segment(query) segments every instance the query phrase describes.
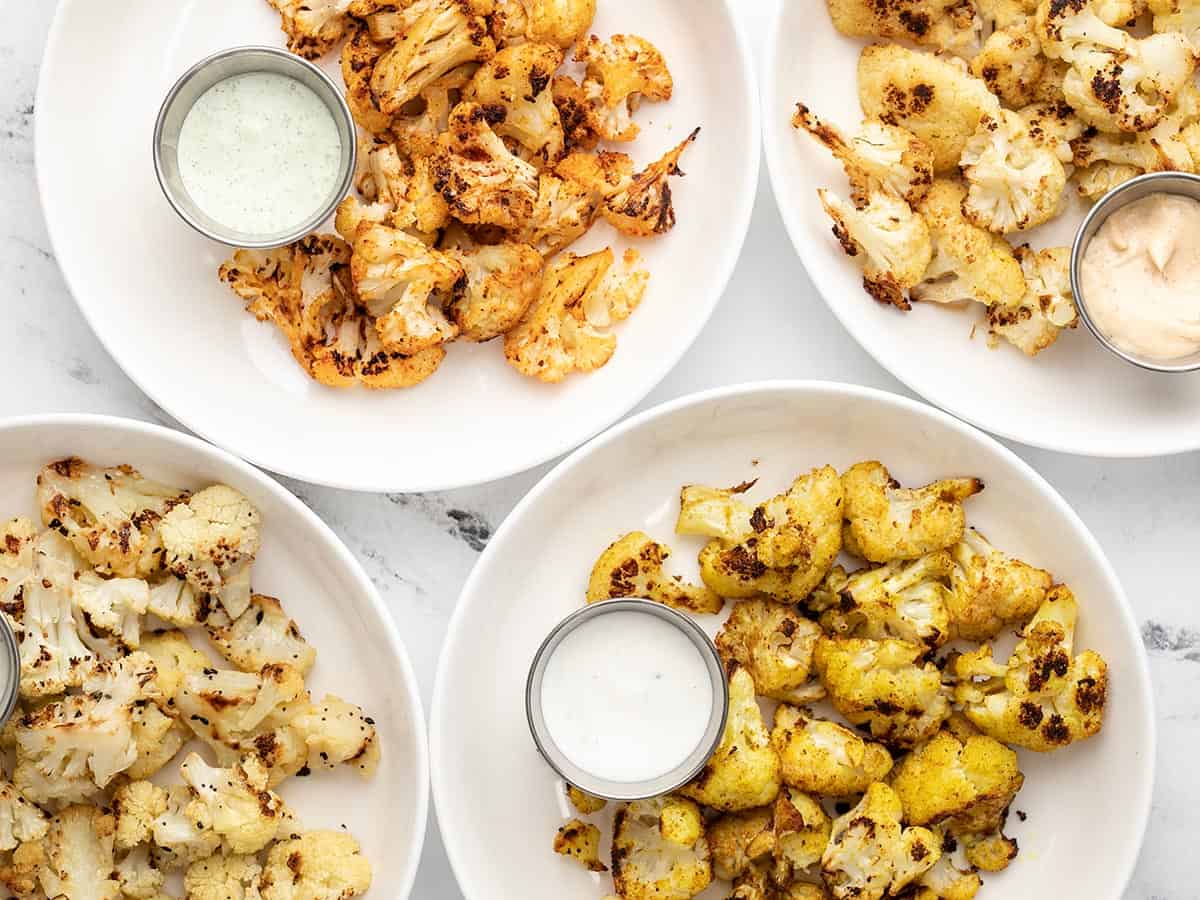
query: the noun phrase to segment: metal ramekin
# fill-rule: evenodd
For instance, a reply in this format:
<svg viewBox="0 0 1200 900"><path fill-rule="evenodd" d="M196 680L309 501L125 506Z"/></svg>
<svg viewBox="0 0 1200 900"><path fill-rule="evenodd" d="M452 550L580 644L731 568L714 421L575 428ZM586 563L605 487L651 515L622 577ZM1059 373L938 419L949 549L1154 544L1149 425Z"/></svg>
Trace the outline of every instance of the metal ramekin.
<svg viewBox="0 0 1200 900"><path fill-rule="evenodd" d="M570 615L552 630L537 652L531 666L526 685L526 711L530 731L540 753L550 766L569 783L592 795L618 801L638 800L667 794L689 782L698 774L716 749L723 735L728 708L728 688L722 662L711 639L691 618L659 603L642 599L622 598L591 604ZM602 779L578 767L561 752L548 732L541 707L542 682L546 666L554 651L568 634L595 617L618 612L636 612L655 616L671 624L688 637L704 658L711 681L714 701L708 724L699 745L683 763L673 770L652 780L637 782L619 782Z"/></svg>
<svg viewBox="0 0 1200 900"><path fill-rule="evenodd" d="M19 697L20 667L20 657L18 643L12 628L5 616L0 616L0 671L5 677L0 680L0 728L9 720L15 710Z"/></svg>
<svg viewBox="0 0 1200 900"><path fill-rule="evenodd" d="M1200 352L1177 360L1166 361L1150 359L1124 350L1103 333L1088 313L1087 300L1081 288L1079 273L1084 253L1091 239L1111 214L1128 204L1151 194L1160 193L1176 194L1200 200L1200 177L1182 172L1165 171L1144 174L1123 183L1107 192L1092 208L1081 224L1074 239L1070 260L1070 283L1078 313L1088 329L1103 346L1125 361L1146 370L1167 373L1182 373L1200 370Z"/></svg>
<svg viewBox="0 0 1200 900"><path fill-rule="evenodd" d="M160 109L154 129L153 152L156 175L163 192L177 214L193 228L210 239L232 246L256 249L264 249L286 245L314 231L333 211L350 190L356 165L356 132L354 120L340 88L317 66L286 51L268 46L244 46L221 51L198 62L182 75L168 93ZM310 217L287 231L264 235L236 231L211 218L196 205L188 194L180 176L177 157L178 138L185 118L196 100L213 85L230 77L251 72L271 72L291 77L313 90L323 101L335 120L341 142L340 178L327 199Z"/></svg>

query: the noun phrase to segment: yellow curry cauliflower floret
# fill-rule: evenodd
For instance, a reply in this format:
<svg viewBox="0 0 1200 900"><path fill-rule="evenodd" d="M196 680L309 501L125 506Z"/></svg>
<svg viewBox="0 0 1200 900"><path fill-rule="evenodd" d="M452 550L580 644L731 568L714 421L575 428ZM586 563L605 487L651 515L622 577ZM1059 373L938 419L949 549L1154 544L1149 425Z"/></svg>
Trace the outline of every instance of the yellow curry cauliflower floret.
<svg viewBox="0 0 1200 900"><path fill-rule="evenodd" d="M667 546L656 542L643 532L635 531L622 536L604 551L593 566L587 589L587 602L592 603L614 598L627 597L645 598L679 609L697 613L717 613L723 608L724 600L707 586L688 583L680 578L667 575L664 570L664 562L672 553Z"/></svg>
<svg viewBox="0 0 1200 900"><path fill-rule="evenodd" d="M1101 730L1108 687L1107 665L1101 656L1090 649L1072 657L1078 609L1073 593L1064 585L1055 585L1022 633L1022 637L1005 665L994 661L989 643L958 658L954 663L955 699L968 719L986 734L998 740L1037 751L1052 751L1096 734Z"/></svg>
<svg viewBox="0 0 1200 900"><path fill-rule="evenodd" d="M723 880L734 880L753 869L769 870L773 886L782 888L806 874L819 863L829 838L831 822L820 803L800 791L784 788L771 806L738 813L728 813L710 822L707 828L707 838L712 855L715 874Z"/></svg>
<svg viewBox="0 0 1200 900"><path fill-rule="evenodd" d="M780 601L801 600L821 582L841 549L842 486L834 468L826 466L797 477L788 490L754 506L744 503L738 496L739 490L722 490L698 486L685 486L681 492L681 506L676 528L678 533L703 535L713 539L700 552L701 577L708 586L724 597L745 598L763 594Z"/></svg>
<svg viewBox="0 0 1200 900"><path fill-rule="evenodd" d="M835 639L821 638L816 648L815 663L831 702L838 712L855 725L869 725L873 736L892 746L911 747L935 733L951 710L941 684L941 674L932 662L922 662L928 649L898 640Z"/></svg>
<svg viewBox="0 0 1200 900"><path fill-rule="evenodd" d="M752 677L757 694L782 701L803 702L819 699L823 694L822 687L813 679L812 658L816 642L822 633L819 626L798 614L795 608L771 600L749 599L736 602L715 640L716 647L727 667L734 662L746 669Z"/></svg>
<svg viewBox="0 0 1200 900"><path fill-rule="evenodd" d="M899 559L913 559L952 546L962 538L966 527L963 501L983 490L983 484L978 478L956 478L937 481L917 489L903 489L878 460L855 464L842 475L845 498L845 545L848 552L873 562L887 562Z"/></svg>
<svg viewBox="0 0 1200 900"><path fill-rule="evenodd" d="M711 808L727 811L742 810L764 805L775 799L781 784L781 762L771 742L755 697L753 680L747 671L739 667L733 670L729 678L729 708L724 733L718 746L697 777L679 792Z"/></svg>
<svg viewBox="0 0 1200 900"><path fill-rule="evenodd" d="M590 795L573 785L565 784L565 791L572 806L580 813L584 815L591 815L605 808L608 802L606 799Z"/></svg>
<svg viewBox="0 0 1200 900"><path fill-rule="evenodd" d="M989 307L987 315L991 340L1004 339L1029 356L1034 356L1054 343L1063 329L1076 327L1078 319L1069 277L1070 247L1045 248L1036 252L1024 244L1013 251L1021 266L1026 282L1026 291L1020 303L1014 306L996 304Z"/></svg>
<svg viewBox="0 0 1200 900"><path fill-rule="evenodd" d="M1007 626L1022 625L1030 619L1041 605L1053 582L1050 573L1007 555L990 544L980 532L971 527L951 550L955 565L951 575L953 589L948 599L951 633L956 638L974 641L985 641L996 636Z"/></svg>
<svg viewBox="0 0 1200 900"><path fill-rule="evenodd" d="M771 741L781 760L783 782L809 794L839 797L862 793L874 782L883 780L892 768L892 757L883 745L864 739L860 734L835 722L814 717L809 709L780 704L775 713Z"/></svg>
<svg viewBox="0 0 1200 900"><path fill-rule="evenodd" d="M311 831L272 845L268 853L261 880L261 893L264 900L342 900L365 893L371 885L372 873L370 862L362 854L358 842L349 834L333 831Z"/></svg>
<svg viewBox="0 0 1200 900"><path fill-rule="evenodd" d="M712 882L712 868L702 815L698 806L690 800L674 796L629 802L620 806L616 812L611 860L614 886L622 900L687 900L698 895Z"/></svg>
<svg viewBox="0 0 1200 900"><path fill-rule="evenodd" d="M822 872L826 885L837 900L880 900L886 895L897 895L932 867L941 856L940 842L934 833L922 827L903 827L901 823L903 810L901 802L893 790L883 783L877 783L870 786L858 805L834 821L830 840L822 859Z"/></svg>
<svg viewBox="0 0 1200 900"><path fill-rule="evenodd" d="M552 846L556 853L574 859L581 865L593 872L604 872L609 869L599 860L600 831L594 824L585 823L578 819L573 819L558 829Z"/></svg>

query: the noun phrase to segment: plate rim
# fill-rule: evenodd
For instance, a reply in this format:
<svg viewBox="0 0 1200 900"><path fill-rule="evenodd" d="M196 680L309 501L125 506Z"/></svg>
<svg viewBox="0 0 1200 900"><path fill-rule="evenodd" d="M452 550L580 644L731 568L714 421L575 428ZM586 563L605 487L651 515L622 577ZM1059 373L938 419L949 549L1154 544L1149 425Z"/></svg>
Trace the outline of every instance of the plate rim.
<svg viewBox="0 0 1200 900"><path fill-rule="evenodd" d="M564 455L628 416L674 369L690 351L722 301L741 256L749 231L761 173L762 145L762 105L757 72L745 26L735 7L736 0L717 0L730 27L737 64L745 90L742 98L749 121L748 166L738 174L746 181L729 216L737 239L730 243L712 281L704 314L695 318L689 328L683 330L687 337L675 358L652 356L646 360L646 383L627 393L614 413L569 430L568 435L552 444L541 444L535 453L521 455L523 459L484 469L488 454L480 454L481 468L467 477L422 477L423 467L407 466L399 476L389 469L361 466L342 476L290 467L285 461L274 461L253 447L243 447L236 432L219 436L208 429L197 429L145 382L134 376L111 348L100 311L81 301L78 287L87 281L73 276L59 250L64 244L57 218L65 213L52 213L43 149L46 144L44 115L34 116L34 164L39 202L54 259L77 310L107 354L134 385L180 425L214 445L264 470L311 484L361 493L423 493L479 486L523 473ZM34 101L36 110L43 110L51 72L54 67L68 10L86 0L58 0L41 59Z"/></svg>
<svg viewBox="0 0 1200 900"><path fill-rule="evenodd" d="M992 435L1031 447L1081 457L1101 459L1146 459L1173 456L1200 449L1200 431L1193 437L1147 443L1142 437L1121 446L1109 445L1099 446L1080 440L1059 440L1006 428L997 428L986 422L986 413L977 413L947 399L939 386L917 385L911 375L885 364L876 353L865 328L853 325L838 301L839 290L822 274L823 268L815 263L818 254L827 252L828 248L807 240L799 214L793 206L784 202L786 196L782 189L783 173L787 166L783 156L783 148L792 132L789 124L779 121L774 104L783 96L777 76L785 35L782 26L788 0L775 0L775 9L770 15L766 45L761 68L759 93L762 106L763 147L771 190L790 241L816 291L842 327L876 364L915 394L944 411ZM1135 428L1122 434L1137 433Z"/></svg>
<svg viewBox="0 0 1200 900"><path fill-rule="evenodd" d="M469 871L451 834L457 823L446 824L444 812L448 807L453 775L437 762L443 755L445 718L439 711L450 710L445 697L449 651L469 622L467 597L479 591L487 564L501 552L498 548L542 497L557 488L559 482L597 450L623 439L627 433L688 407L701 406L725 399L777 392L798 393L833 393L843 398L881 402L982 443L1012 465L1071 522L1089 552L1100 561L1100 574L1118 601L1118 612L1128 632L1135 637L1135 666L1144 689L1141 724L1147 740L1145 761L1146 783L1137 809L1138 839L1130 854L1112 900L1118 900L1131 882L1145 842L1157 774L1158 726L1149 657L1130 601L1106 553L1084 521L1052 484L1020 456L983 430L932 405L881 389L842 382L814 379L771 379L728 385L691 393L655 406L625 420L587 442L558 463L526 493L500 525L472 569L457 598L439 654L429 716L432 799L445 850L461 892L470 900L488 900L485 894L469 895L461 873Z"/></svg>
<svg viewBox="0 0 1200 900"><path fill-rule="evenodd" d="M417 876L429 827L430 768L427 717L412 662L397 625L373 582L353 554L325 521L285 487L265 472L217 446L185 433L156 424L126 417L88 413L54 413L0 417L0 433L51 427L122 433L136 437L149 436L175 445L182 454L198 454L235 471L268 492L292 514L315 528L319 536L351 574L382 624L384 636L398 661L401 672L401 687L414 714L412 727L415 750L416 796L413 801L415 814L412 856L402 871L394 897L405 898L410 896Z"/></svg>

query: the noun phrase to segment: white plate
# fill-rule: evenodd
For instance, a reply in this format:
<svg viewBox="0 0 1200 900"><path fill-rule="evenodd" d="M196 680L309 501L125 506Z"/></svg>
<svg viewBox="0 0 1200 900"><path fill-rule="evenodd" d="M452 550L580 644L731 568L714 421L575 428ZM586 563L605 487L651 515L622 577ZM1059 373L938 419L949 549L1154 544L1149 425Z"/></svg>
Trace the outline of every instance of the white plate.
<svg viewBox="0 0 1200 900"><path fill-rule="evenodd" d="M866 42L843 37L833 28L824 3L779 0L779 13L770 30L762 85L764 144L775 195L790 237L816 288L851 335L884 367L918 394L950 412L1002 437L1061 452L1108 457L1158 456L1200 448L1200 374L1170 376L1147 372L1126 364L1100 346L1082 325L1033 360L1007 344L989 351L985 323L972 334L982 308L959 310L917 303L909 314L875 303L861 288L861 269L838 247L815 190L822 186L847 195L845 176L830 154L811 137L790 127L796 102L802 101L820 116L852 133L861 121L856 75L859 52ZM1079 203L1058 220L1028 234L1033 247L1070 244L1083 207Z"/></svg>
<svg viewBox="0 0 1200 900"><path fill-rule="evenodd" d="M175 79L194 62L216 50L243 43L283 44L277 17L265 0L122 0L108 9L88 0L61 0L50 32L38 88L35 142L39 185L50 237L69 287L88 322L124 371L166 411L197 433L261 466L311 482L359 490L424 491L485 482L523 470L569 450L624 415L666 375L706 323L733 270L747 229L757 181L760 139L756 84L737 16L723 0L602 0L594 32L634 31L659 45L675 75L675 98L663 105L646 104L636 118L646 127L630 151L639 165L657 157L699 124L703 132L681 162L687 177L673 184L678 223L670 236L637 243L651 274L650 287L637 313L619 328L619 349L604 370L551 387L520 375L505 363L500 343L454 345L436 375L415 389L392 392L340 391L318 386L297 367L275 328L255 321L215 275L228 250L195 234L173 214L154 180L151 134L161 100ZM575 251L628 245L600 222Z"/></svg>
<svg viewBox="0 0 1200 900"><path fill-rule="evenodd" d="M369 578L329 528L301 502L266 475L206 443L170 430L126 419L79 415L53 416L0 420L0 520L20 514L38 519L33 478L45 463L74 454L104 466L128 462L148 477L194 489L220 481L240 490L263 514L263 544L254 571L254 589L278 597L317 651L317 661L306 682L317 697L329 691L363 706L374 717L381 741L381 762L373 779L366 781L349 769L286 780L279 790L306 828L346 829L358 839L375 872L371 896L406 899L412 888L424 839L428 809L428 759L425 724L415 676L391 618Z"/></svg>
<svg viewBox="0 0 1200 900"><path fill-rule="evenodd" d="M1119 584L1094 538L1056 492L1026 464L986 435L928 406L875 390L822 382L766 382L697 394L650 410L600 436L559 465L530 492L499 528L463 589L440 660L431 716L433 799L449 857L467 900L517 896L530 900L592 899L610 891L608 876L594 876L550 850L555 830L571 815L556 777L535 750L524 715L524 688L528 665L548 629L582 604L590 568L603 548L624 531L640 528L672 546L678 573L693 576L701 539L674 536L679 487L685 483L733 484L759 477L758 493L773 493L809 467L880 458L903 483L916 484L955 473L981 476L987 489L969 503L969 519L1001 547L1048 569L1075 589L1082 607L1077 645L1100 650L1110 665L1112 689L1107 723L1100 736L1053 755L1020 754L1027 781L1015 804L1029 819L1010 818L1008 831L1018 839L1022 854L1006 873L987 877L982 899L999 900L1050 897L1120 898L1135 863L1150 807L1156 727L1144 645ZM718 900L726 895L716 886L701 896ZM718 623L714 616L705 623L714 634Z"/></svg>

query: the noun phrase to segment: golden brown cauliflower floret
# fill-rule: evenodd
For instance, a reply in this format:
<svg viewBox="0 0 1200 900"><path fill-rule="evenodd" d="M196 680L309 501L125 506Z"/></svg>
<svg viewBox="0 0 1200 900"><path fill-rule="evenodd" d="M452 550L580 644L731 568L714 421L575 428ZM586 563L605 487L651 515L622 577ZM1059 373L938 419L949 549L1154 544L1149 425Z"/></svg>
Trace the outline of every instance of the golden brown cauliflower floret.
<svg viewBox="0 0 1200 900"><path fill-rule="evenodd" d="M209 627L208 636L221 655L243 671L257 672L270 663L286 663L306 674L316 660L316 651L304 638L295 622L287 615L278 599L260 594L253 594L248 608L236 619L229 624Z"/></svg>
<svg viewBox="0 0 1200 900"><path fill-rule="evenodd" d="M772 887L783 888L817 864L828 842L831 824L829 817L818 802L800 791L784 788L770 807L723 815L708 825L707 836L716 875L723 880L733 880L755 869L770 872Z"/></svg>
<svg viewBox="0 0 1200 900"><path fill-rule="evenodd" d="M980 53L971 60L970 69L973 75L982 79L991 91L1009 108L1018 109L1032 103L1036 98L1038 86L1048 62L1041 54L1040 40L1026 22L995 30L986 40Z"/></svg>
<svg viewBox="0 0 1200 900"><path fill-rule="evenodd" d="M503 242L493 245L480 245L469 248L447 250L448 255L459 263L465 273L465 284L461 282L448 309L449 317L458 329L461 337L471 341L480 342L491 340L514 327L537 297L544 265L542 255L533 247L522 243Z"/></svg>
<svg viewBox="0 0 1200 900"><path fill-rule="evenodd" d="M805 702L819 699L824 694L820 684L813 680L812 657L816 642L822 632L817 624L799 615L793 607L765 599L749 599L736 602L715 640L716 647L727 667L733 662L745 668L752 677L758 694L782 701Z"/></svg>
<svg viewBox="0 0 1200 900"><path fill-rule="evenodd" d="M527 43L502 49L476 72L463 94L463 99L487 106L498 105L504 109L504 118L492 126L495 133L520 145L524 157L540 167L551 165L563 155L564 145L562 126L550 87L551 79L563 60L562 51L550 44Z"/></svg>
<svg viewBox="0 0 1200 900"><path fill-rule="evenodd" d="M310 831L292 839L274 844L268 853L260 885L263 900L344 900L367 892L372 882L371 864L363 854L357 841L349 834L332 831Z"/></svg>
<svg viewBox="0 0 1200 900"><path fill-rule="evenodd" d="M607 43L592 35L575 49L575 60L587 66L582 86L584 95L595 111L597 131L602 138L613 141L633 141L641 130L631 119L643 100L656 101L670 100L673 89L673 80L661 53L649 41L634 35L615 34Z"/></svg>
<svg viewBox="0 0 1200 900"><path fill-rule="evenodd" d="M1085 133L1087 126L1075 116L1074 111L1065 100L1037 101L1017 111L1025 121L1030 139L1053 150L1064 164L1071 163L1074 159L1073 143Z"/></svg>
<svg viewBox="0 0 1200 900"><path fill-rule="evenodd" d="M1069 269L1070 247L1045 248L1035 252L1027 244L1014 249L1026 279L1026 293L1018 307L991 305L987 313L990 340L1004 339L1029 356L1034 356L1054 344L1063 329L1077 327L1078 317L1070 284Z"/></svg>
<svg viewBox="0 0 1200 900"><path fill-rule="evenodd" d="M345 97L355 122L371 135L384 135L391 124L391 117L380 109L370 85L371 76L378 60L389 48L389 44L374 40L368 28L357 20L351 19L348 28L350 37L343 46L340 55L341 70L345 87Z"/></svg>
<svg viewBox="0 0 1200 900"><path fill-rule="evenodd" d="M600 215L604 201L629 185L633 176L633 162L626 154L603 151L595 154L574 151L558 163L553 172L543 171L538 178L538 195L531 215L512 236L529 244L547 257L568 246L587 231Z"/></svg>
<svg viewBox="0 0 1200 900"><path fill-rule="evenodd" d="M1200 49L1200 5L1193 0L1149 0L1148 7L1153 16L1153 29L1156 33L1171 32L1181 33L1186 37L1193 49Z"/></svg>
<svg viewBox="0 0 1200 900"><path fill-rule="evenodd" d="M198 673L210 665L207 655L192 646L185 632L177 630L150 632L142 636L140 651L147 654L156 666L156 684L162 705L168 709L172 708L186 675Z"/></svg>
<svg viewBox="0 0 1200 900"><path fill-rule="evenodd" d="M546 267L538 297L518 324L504 336L504 350L507 361L521 373L548 382L558 382L574 371L589 372L606 365L616 348L617 335L600 329L627 317L640 302L649 274L636 267L641 258L634 250L626 250L619 265L615 265L612 250L607 248L587 256L565 253L557 255Z"/></svg>
<svg viewBox="0 0 1200 900"><path fill-rule="evenodd" d="M773 830L776 842L775 853L774 880L781 886L785 886L807 873L819 863L830 838L832 822L817 799L789 787L783 787L773 809Z"/></svg>
<svg viewBox="0 0 1200 900"><path fill-rule="evenodd" d="M892 768L892 759L886 748L835 722L813 717L809 710L781 704L775 712L771 741L781 760L783 782L807 793L841 797L864 792L870 784L883 779Z"/></svg>
<svg viewBox="0 0 1200 900"><path fill-rule="evenodd" d="M635 237L649 237L664 234L672 229L676 221L669 178L684 175L678 164L683 153L696 139L700 131L698 126L675 147L667 151L662 157L634 175L617 190L607 196L602 211L604 218L615 228L624 234Z"/></svg>
<svg viewBox="0 0 1200 900"><path fill-rule="evenodd" d="M128 850L140 844L148 843L152 838L155 820L166 812L168 800L166 790L144 779L124 783L114 792L111 807L115 822L115 847L119 850Z"/></svg>
<svg viewBox="0 0 1200 900"><path fill-rule="evenodd" d="M605 808L608 800L591 795L572 785L566 783L565 791L572 806L580 813L584 815L591 815Z"/></svg>
<svg viewBox="0 0 1200 900"><path fill-rule="evenodd" d="M830 841L822 858L822 872L826 885L837 900L880 900L886 895L897 895L932 867L941 856L940 842L935 834L922 827L903 827L901 823L903 811L900 799L886 784L877 783L870 786L858 805L834 821Z"/></svg>
<svg viewBox="0 0 1200 900"><path fill-rule="evenodd" d="M858 66L859 97L865 117L904 127L932 149L935 174L955 172L964 147L984 116L998 112L999 102L982 80L969 74L964 67L948 59L915 51L893 44L874 44L863 49Z"/></svg>
<svg viewBox="0 0 1200 900"><path fill-rule="evenodd" d="M848 256L861 258L864 290L878 302L892 305L902 310L911 309L906 293L922 280L934 253L927 221L901 199L880 190L870 193L864 206L857 207L825 189L817 189L825 213L834 221L833 233Z"/></svg>
<svg viewBox="0 0 1200 900"><path fill-rule="evenodd" d="M781 766L779 756L773 748L755 696L753 680L747 671L737 667L729 676L729 708L724 733L718 746L697 777L679 792L706 806L725 811L745 810L770 803L778 794L781 783Z"/></svg>
<svg viewBox="0 0 1200 900"><path fill-rule="evenodd" d="M219 835L227 849L234 853L256 853L275 839L281 820L287 816L287 811L280 797L267 789L268 772L261 764L251 756L227 769L210 767L198 754L190 753L180 767L181 776L191 789L194 799L185 807L184 814L200 829Z"/></svg>
<svg viewBox="0 0 1200 900"><path fill-rule="evenodd" d="M1034 227L1057 215L1066 182L1066 171L1054 148L1045 146L1031 136L1023 118L1012 110L1002 110L995 114L983 117L977 130L966 144L960 162L969 189L961 210L968 221L995 233L1004 234Z"/></svg>
<svg viewBox="0 0 1200 900"><path fill-rule="evenodd" d="M687 900L698 895L712 882L712 871L709 848L704 833L704 823L699 807L689 800L674 796L629 802L618 808L615 819L612 853L613 886L623 900Z"/></svg>
<svg viewBox="0 0 1200 900"><path fill-rule="evenodd" d="M973 2L958 0L892 0L882 3L877 0L826 0L833 24L840 33L853 37L873 37L894 40L900 39L969 57L979 51L983 23Z"/></svg>
<svg viewBox="0 0 1200 900"><path fill-rule="evenodd" d="M821 638L816 648L815 663L833 707L854 725L869 725L873 736L891 746L910 747L935 734L951 710L942 689L940 673L932 662L922 662L927 648L896 640L836 639Z"/></svg>
<svg viewBox="0 0 1200 900"><path fill-rule="evenodd" d="M774 829L774 806L739 812L727 813L715 819L706 826L706 838L710 849L715 876L723 880L731 880L739 876L758 861L771 858L777 845Z"/></svg>
<svg viewBox="0 0 1200 900"><path fill-rule="evenodd" d="M961 839L966 860L977 869L987 872L999 872L1004 870L1018 854L1018 846L1015 840L1007 837L997 830L987 835L964 835Z"/></svg>
<svg viewBox="0 0 1200 900"><path fill-rule="evenodd" d="M193 863L186 870L184 882L187 897L191 900L254 900L259 896L258 889L262 868L254 856L219 853Z"/></svg>
<svg viewBox="0 0 1200 900"><path fill-rule="evenodd" d="M961 539L965 530L965 514L963 501L983 490L983 484L978 478L960 478L941 480L916 489L903 489L879 461L866 461L854 465L843 474L845 527L844 541L847 551L873 562L886 562L899 559L913 559L951 546Z"/></svg>
<svg viewBox="0 0 1200 900"><path fill-rule="evenodd" d="M353 195L344 199L337 208L334 227L345 240L353 243L364 223L381 224L406 231L426 244L434 243L439 229L448 224L448 211L444 199L433 188L427 159L406 160L396 143L375 139L360 145L356 187L367 203L363 203Z"/></svg>
<svg viewBox="0 0 1200 900"><path fill-rule="evenodd" d="M307 750L307 766L312 770L333 769L343 764L352 765L361 777L367 778L374 774L380 757L380 744L374 720L360 707L333 694L326 694L319 703L310 705L298 703L289 724L289 737L296 735L302 736Z"/></svg>
<svg viewBox="0 0 1200 900"><path fill-rule="evenodd" d="M587 590L587 602L592 603L619 597L635 597L653 600L675 608L697 613L717 613L723 608L724 600L706 586L692 584L666 574L662 566L672 551L666 546L656 542L642 531L627 533L609 546L601 555L593 567Z"/></svg>
<svg viewBox="0 0 1200 900"><path fill-rule="evenodd" d="M1135 166L1105 162L1098 162L1076 169L1071 176L1080 197L1089 202L1096 202L1109 191L1123 183L1142 174L1142 170Z"/></svg>
<svg viewBox="0 0 1200 900"><path fill-rule="evenodd" d="M346 14L352 0L267 0L281 14L281 28L288 38L288 48L291 52L310 60L317 59L336 46L343 36L349 22Z"/></svg>
<svg viewBox="0 0 1200 900"><path fill-rule="evenodd" d="M1007 626L1022 625L1030 619L1041 605L1053 582L1050 573L1007 555L995 548L976 529L968 529L961 541L951 549L956 567L951 574L953 590L948 600L951 633L956 638L978 642L994 638Z"/></svg>
<svg viewBox="0 0 1200 900"><path fill-rule="evenodd" d="M835 128L819 119L803 104L798 104L792 119L793 127L805 130L824 145L842 164L851 186L851 198L857 207L867 204L873 191L889 192L913 206L926 194L933 180L933 159L931 150L912 134L899 127L876 120L863 121L858 134L848 140Z"/></svg>
<svg viewBox="0 0 1200 900"><path fill-rule="evenodd" d="M578 41L590 29L595 13L597 0L496 0L493 18L497 41L507 44L517 44L524 40L550 43L565 50Z"/></svg>
<svg viewBox="0 0 1200 900"><path fill-rule="evenodd" d="M1020 265L1007 241L967 220L962 211L968 189L958 180L938 179L918 208L929 229L933 250L932 257L920 283L912 289L912 297L917 300L944 303L953 303L966 300L1015 307L1024 295L1026 286Z"/></svg>
<svg viewBox="0 0 1200 900"><path fill-rule="evenodd" d="M452 70L467 63L485 61L495 54L495 43L489 34L485 14L490 11L491 3L486 0L415 0L405 11L407 26L392 46L376 62L369 82L380 111L389 116L398 114L429 85Z"/></svg>
<svg viewBox="0 0 1200 900"><path fill-rule="evenodd" d="M0 885L7 889L18 900L41 900L45 897L39 882L39 874L47 862L44 842L35 840L19 845L6 860L0 862Z"/></svg>
<svg viewBox="0 0 1200 900"><path fill-rule="evenodd" d="M962 740L944 730L918 746L898 763L888 782L903 803L905 821L915 825L945 824L956 835L963 833L981 834L999 830L1009 805L1024 781L1015 752L992 738L982 735L974 735Z"/></svg>
<svg viewBox="0 0 1200 900"><path fill-rule="evenodd" d="M609 869L599 859L600 830L594 825L574 819L558 829L554 840L553 849L557 853L574 859L590 871L603 873Z"/></svg>
<svg viewBox="0 0 1200 900"><path fill-rule="evenodd" d="M1042 752L1055 750L1096 734L1101 730L1108 685L1107 665L1101 656L1090 649L1072 657L1078 607L1072 592L1063 585L1056 585L1049 592L1004 666L994 661L990 644L955 659L954 673L958 680L954 690L955 702L962 706L965 715L979 730L1000 741Z"/></svg>
<svg viewBox="0 0 1200 900"><path fill-rule="evenodd" d="M1035 12L1038 4L1038 0L977 0L977 5L983 18L988 21L992 22L996 29L1002 29L1021 24Z"/></svg>
<svg viewBox="0 0 1200 900"><path fill-rule="evenodd" d="M832 634L880 639L893 637L933 649L946 643L950 636L949 610L951 599L949 581L953 568L951 557L946 551L938 551L911 561L895 561L874 569L863 570L850 575L840 592L837 604L821 613L821 625Z"/></svg>
<svg viewBox="0 0 1200 900"><path fill-rule="evenodd" d="M708 586L724 597L747 598L762 594L783 602L804 599L822 580L841 550L842 486L835 470L826 466L797 477L788 490L752 507L738 498L739 489L723 491L699 486L685 486L681 492L681 507L676 526L677 533L703 535L713 539L702 549L699 559L702 578Z"/></svg>

